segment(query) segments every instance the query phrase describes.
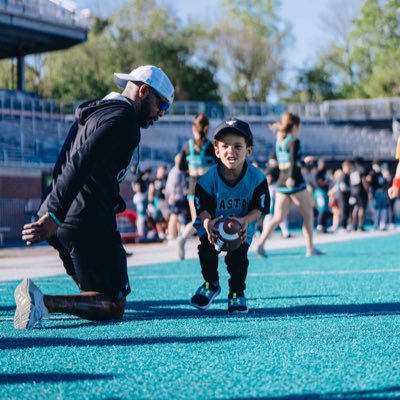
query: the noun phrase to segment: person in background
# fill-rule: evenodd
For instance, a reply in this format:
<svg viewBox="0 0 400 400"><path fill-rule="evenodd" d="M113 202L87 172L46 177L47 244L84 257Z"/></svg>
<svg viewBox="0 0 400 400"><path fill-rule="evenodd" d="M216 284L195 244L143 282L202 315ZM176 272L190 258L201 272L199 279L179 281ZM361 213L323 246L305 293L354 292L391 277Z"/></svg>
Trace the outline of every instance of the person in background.
<svg viewBox="0 0 400 400"><path fill-rule="evenodd" d="M369 187L369 195L372 202L373 212L373 226L375 230L381 230L383 231L387 229L388 213L388 200L387 195L384 190L384 179L382 174L381 167L378 161L374 160L372 163L372 167L367 176L367 180Z"/></svg>
<svg viewBox="0 0 400 400"><path fill-rule="evenodd" d="M169 211L167 203L165 199L165 188L167 177L167 169L165 165L160 165L156 171L156 175L154 179L150 180L148 192L148 211L155 223L157 235L159 240L164 240L166 237L166 233Z"/></svg>
<svg viewBox="0 0 400 400"><path fill-rule="evenodd" d="M394 178L393 179L392 184L388 190L388 194L390 199L395 199L399 197L400 195L400 138L399 136L397 143L396 151L396 155L395 156L398 161L396 169Z"/></svg>
<svg viewBox="0 0 400 400"><path fill-rule="evenodd" d="M316 188L314 192L314 202L315 202L318 214L317 217L317 231L319 232L328 233L328 227L331 216L331 212L329 206L329 189L330 181L328 177L328 173L323 159L318 159L317 164L317 168L315 178L316 184Z"/></svg>
<svg viewBox="0 0 400 400"><path fill-rule="evenodd" d="M145 183L141 180L137 180L133 185L133 189L134 193L133 198L133 202L134 208L137 214L136 223L137 230L138 236L139 241L143 241L146 239L147 231L146 221L148 202L148 198L145 186Z"/></svg>
<svg viewBox="0 0 400 400"><path fill-rule="evenodd" d="M306 183L301 173L301 152L300 141L297 136L300 133L301 125L300 117L291 113L287 112L282 115L281 121L275 123L271 126L272 130L277 131L276 152L279 168L279 178L277 182L275 190L276 194L276 200L273 218L265 228L262 233L258 241L257 248L257 254L261 257L266 257L264 246L265 242L277 226L287 217L290 206L292 202L298 207L303 217L303 231L306 241L306 256L311 256L325 254L314 247L313 240L313 226L314 222L313 211L313 202L309 192L306 190Z"/></svg>
<svg viewBox="0 0 400 400"><path fill-rule="evenodd" d="M278 163L276 159L275 152L273 152L270 156L268 163L268 167L266 175L268 183L271 200L270 213L266 215L263 221L263 227L272 219L274 211L275 201L275 187L279 177L279 170ZM280 231L281 229L281 234L284 239L288 239L293 237L289 230L289 222L287 216L279 225Z"/></svg>
<svg viewBox="0 0 400 400"><path fill-rule="evenodd" d="M174 159L174 165L169 172L167 178L165 189L165 196L170 212L168 223L168 240L177 240L181 225L184 225L187 206L186 191L186 177L184 172L179 167L181 158L181 154L177 154Z"/></svg>
<svg viewBox="0 0 400 400"><path fill-rule="evenodd" d="M24 279L17 287L14 294L16 305L14 324L15 329L30 329L43 322L49 313L66 313L90 320L107 320L123 318L127 296L131 291L128 278L126 256L119 233L116 228L116 214L124 210L126 206L119 192L119 184L130 170L134 150L138 148L141 136L141 128L148 128L164 115L174 99L174 87L165 73L158 67L148 65L138 67L128 74L114 73L116 84L123 89L122 93L113 92L100 99L90 100L81 104L75 112L75 120L70 129L53 170L52 182L38 212L38 221L25 225L22 231L22 238L28 245L47 241L58 251L66 271L80 289L80 295L44 295L31 279Z"/></svg>
<svg viewBox="0 0 400 400"><path fill-rule="evenodd" d="M340 195L341 197L340 188L340 184L343 177L343 172L341 169L337 169L333 175L333 183L332 187L328 190L329 201L328 205L332 213L332 225L328 228L328 232L333 233L338 232L340 225L341 212L340 205Z"/></svg>
<svg viewBox="0 0 400 400"><path fill-rule="evenodd" d="M390 198L389 195L388 191L389 189L392 185L392 176L388 166L385 162L382 166L382 176L384 181L383 185L383 189L385 194L387 198L388 210L388 222L390 231L395 229L394 212L394 204L396 200L395 198Z"/></svg>
<svg viewBox="0 0 400 400"><path fill-rule="evenodd" d="M261 229L260 234L268 225L272 219L274 214L275 200L275 188L277 179L279 176L279 170L277 167L277 163L275 159L271 158L267 164L271 167L267 169L265 174L268 185L269 192L270 198L270 206L269 213L265 215L262 221ZM278 225L281 231L282 237L286 239L291 238L292 236L289 231L288 226L288 218L287 218ZM276 168L274 167L276 162Z"/></svg>
<svg viewBox="0 0 400 400"><path fill-rule="evenodd" d="M368 195L369 189L363 160L360 156L354 159L354 168L350 174L351 196L349 202L353 208L352 213L352 226L353 230L365 231L365 213L367 208L368 200Z"/></svg>
<svg viewBox="0 0 400 400"><path fill-rule="evenodd" d="M191 217L191 221L185 227L181 235L178 239L178 255L179 259L185 259L185 245L188 238L196 232L193 227L193 223L196 218L196 211L194 201L194 193L196 184L200 177L203 176L216 161L214 147L210 140L207 138L209 130L209 120L206 114L201 114L196 115L192 123L192 130L193 138L189 139L184 145L181 152L181 156L180 169L188 173L189 177L187 193L187 198L189 205Z"/></svg>
<svg viewBox="0 0 400 400"><path fill-rule="evenodd" d="M342 168L342 176L339 183L339 194L340 192L339 202L341 218L339 232L342 233L347 231L349 225L349 221L351 214L351 207L350 203L351 191L350 175L352 170L352 164L348 159L342 162L341 170Z"/></svg>

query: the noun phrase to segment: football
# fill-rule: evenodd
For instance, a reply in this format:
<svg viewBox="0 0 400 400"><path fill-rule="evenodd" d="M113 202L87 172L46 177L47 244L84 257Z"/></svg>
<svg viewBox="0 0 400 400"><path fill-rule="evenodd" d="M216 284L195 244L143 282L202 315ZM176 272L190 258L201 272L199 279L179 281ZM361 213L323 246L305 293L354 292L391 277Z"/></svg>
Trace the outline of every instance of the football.
<svg viewBox="0 0 400 400"><path fill-rule="evenodd" d="M238 221L234 219L227 217L217 223L218 233L218 238L216 242L215 247L217 251L232 251L237 249L242 243L240 237L240 231L242 227Z"/></svg>

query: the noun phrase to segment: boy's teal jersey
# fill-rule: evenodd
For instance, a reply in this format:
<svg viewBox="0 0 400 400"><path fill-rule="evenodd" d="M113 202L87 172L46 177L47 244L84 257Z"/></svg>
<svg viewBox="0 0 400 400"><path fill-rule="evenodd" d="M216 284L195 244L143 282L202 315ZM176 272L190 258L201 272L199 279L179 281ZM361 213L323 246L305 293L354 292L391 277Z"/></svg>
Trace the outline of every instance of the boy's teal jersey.
<svg viewBox="0 0 400 400"><path fill-rule="evenodd" d="M263 172L245 161L242 173L236 182L232 183L225 180L220 171L221 164L214 165L205 175L201 177L196 186L195 193L195 203L197 215L206 210L213 219L219 216L228 217L226 216L242 217L248 214L251 210L256 209L260 210L263 215L269 213L270 203L270 198L267 181ZM194 225L200 238L207 233L200 219L197 218ZM248 225L248 231L247 242L250 244L256 228L256 221Z"/></svg>

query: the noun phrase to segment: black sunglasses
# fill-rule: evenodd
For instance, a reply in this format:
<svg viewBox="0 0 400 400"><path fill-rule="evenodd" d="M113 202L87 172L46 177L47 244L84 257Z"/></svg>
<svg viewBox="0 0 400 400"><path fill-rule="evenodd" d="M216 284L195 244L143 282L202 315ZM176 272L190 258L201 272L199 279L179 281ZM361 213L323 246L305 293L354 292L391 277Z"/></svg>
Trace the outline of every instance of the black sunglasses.
<svg viewBox="0 0 400 400"><path fill-rule="evenodd" d="M153 93L156 95L159 100L159 109L162 111L167 111L169 108L169 103L166 101L152 88Z"/></svg>

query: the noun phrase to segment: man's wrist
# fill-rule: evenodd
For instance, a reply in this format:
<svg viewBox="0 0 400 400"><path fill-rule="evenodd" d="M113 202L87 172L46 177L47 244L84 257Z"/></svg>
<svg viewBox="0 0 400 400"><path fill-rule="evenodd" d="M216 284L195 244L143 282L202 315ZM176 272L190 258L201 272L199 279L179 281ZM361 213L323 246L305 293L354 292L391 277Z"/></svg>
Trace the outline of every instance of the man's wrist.
<svg viewBox="0 0 400 400"><path fill-rule="evenodd" d="M62 224L58 218L57 218L53 212L48 212L49 215L51 219L55 222L57 226L61 226Z"/></svg>

